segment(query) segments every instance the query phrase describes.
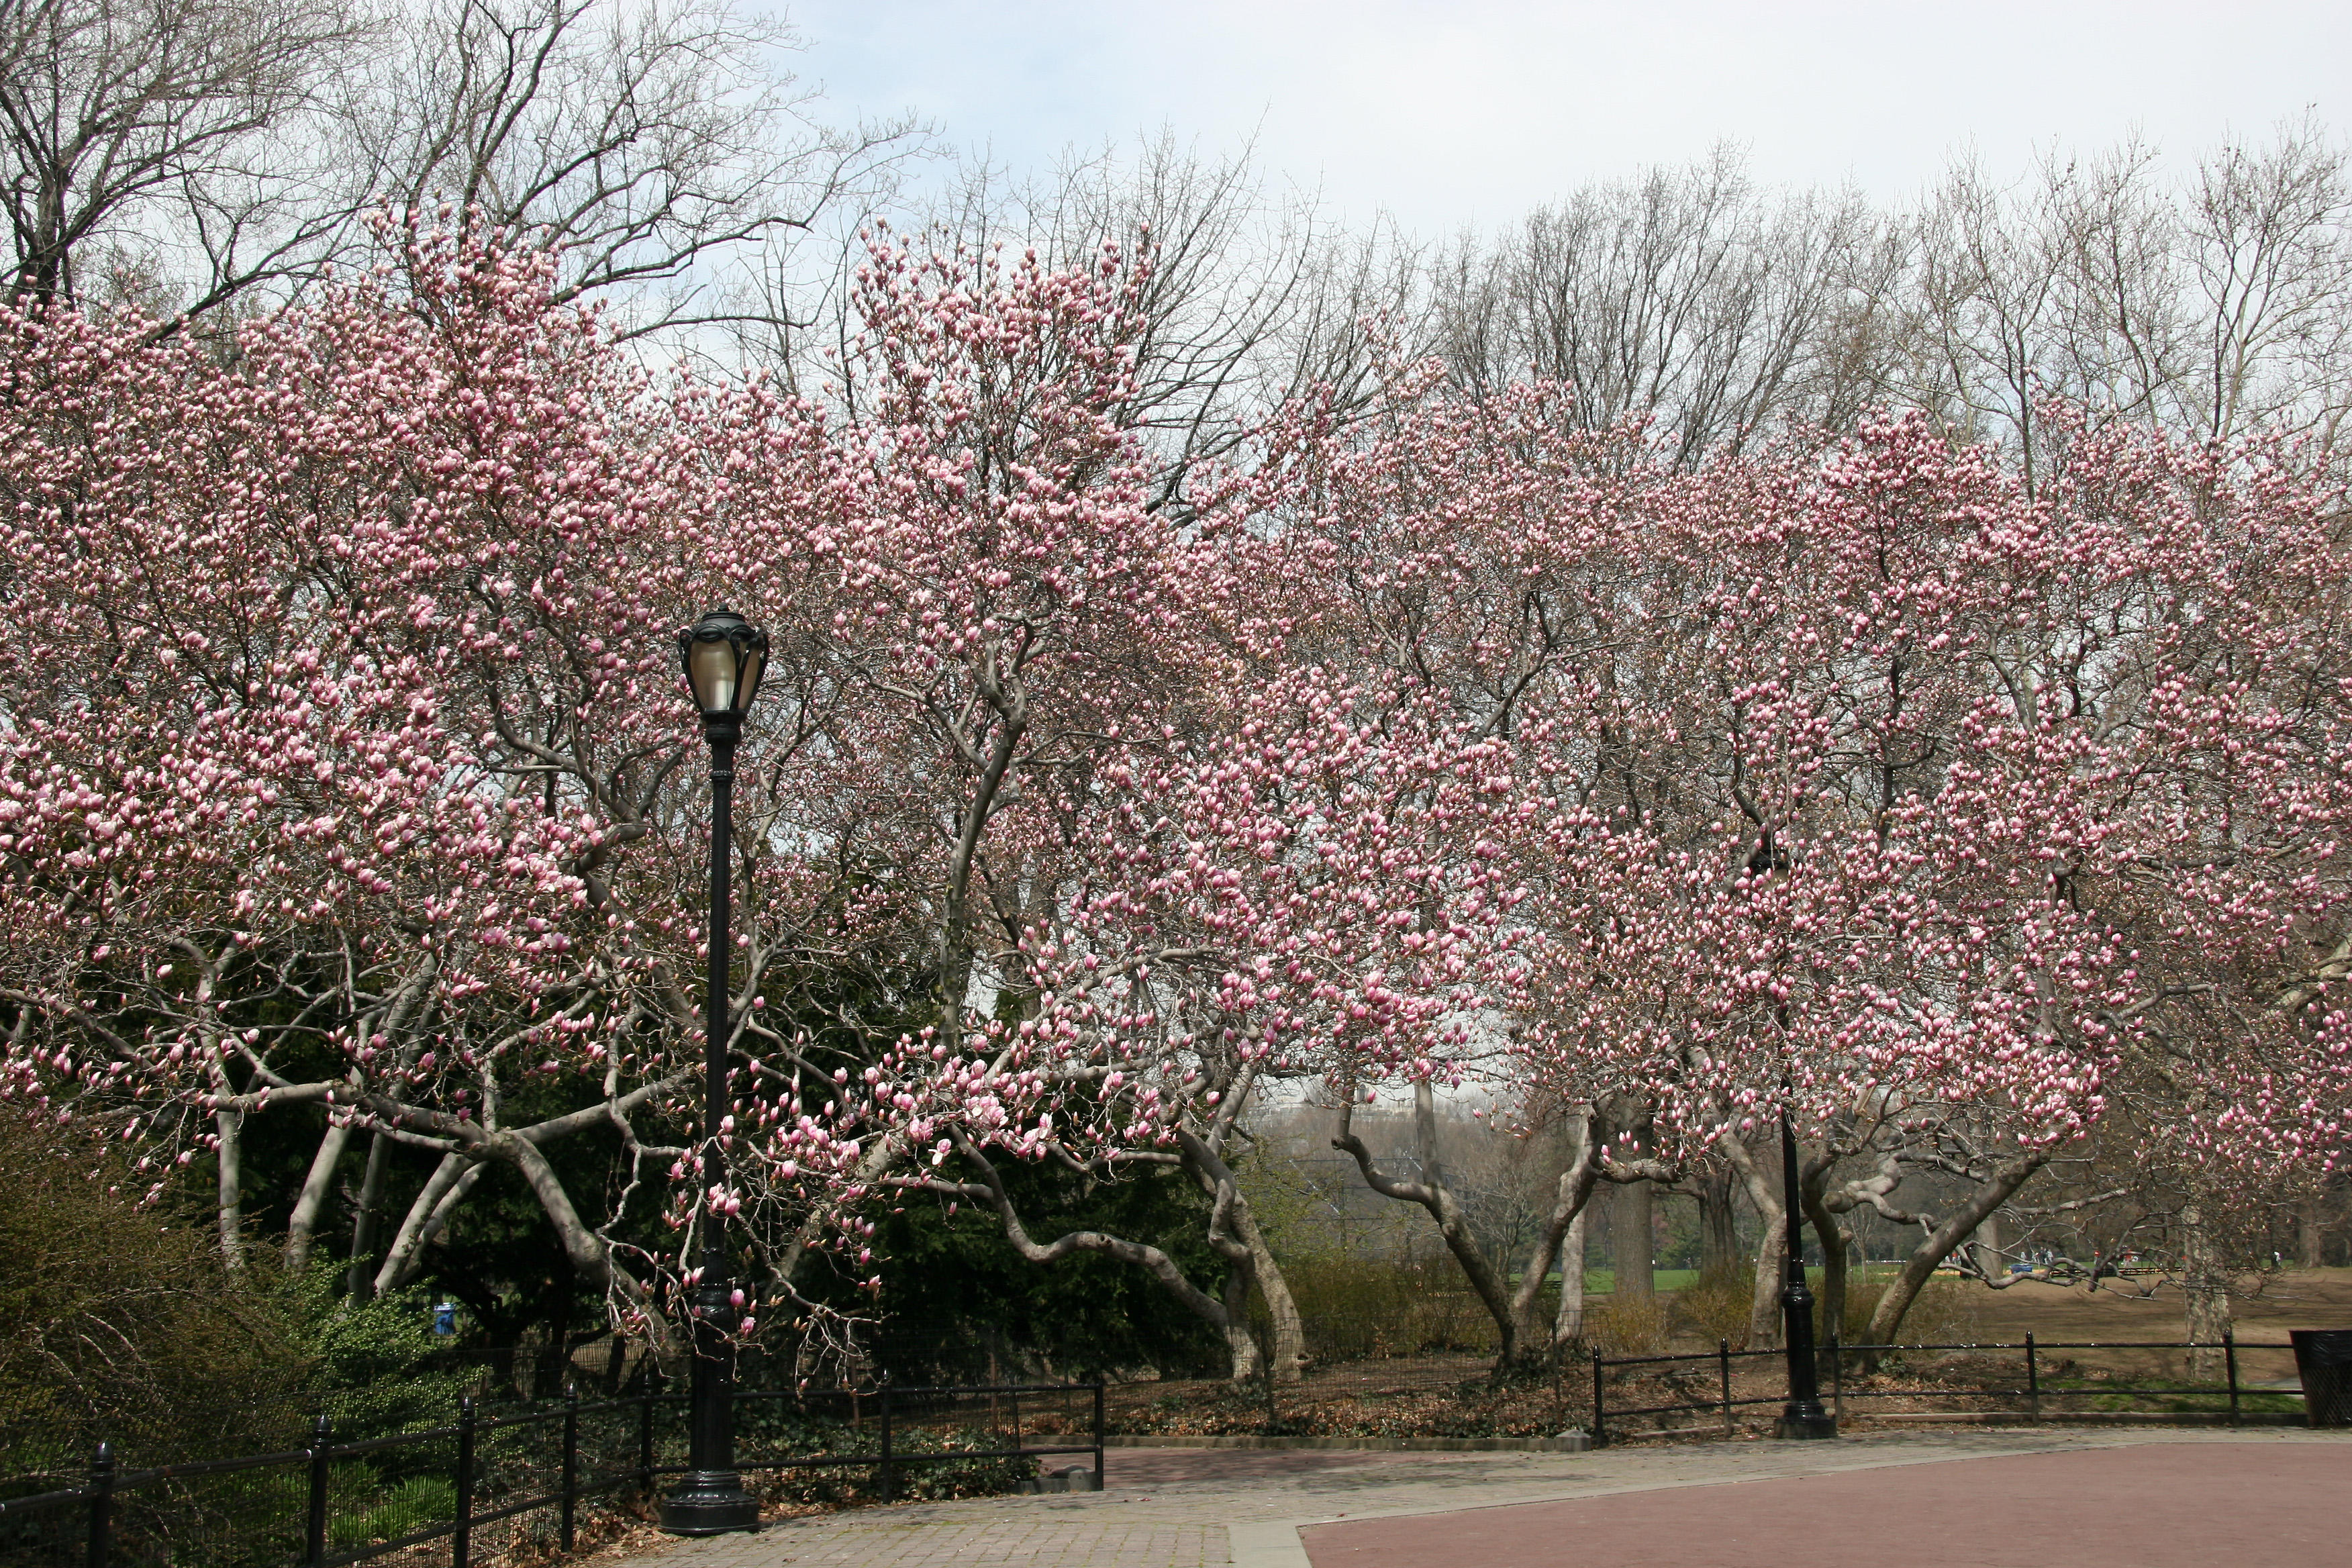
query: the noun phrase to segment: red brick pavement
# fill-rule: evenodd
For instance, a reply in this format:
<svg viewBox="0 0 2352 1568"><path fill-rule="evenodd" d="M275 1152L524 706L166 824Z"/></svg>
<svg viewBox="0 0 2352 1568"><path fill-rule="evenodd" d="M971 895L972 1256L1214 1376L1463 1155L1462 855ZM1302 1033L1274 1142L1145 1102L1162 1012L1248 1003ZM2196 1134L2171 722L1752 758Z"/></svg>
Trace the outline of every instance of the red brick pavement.
<svg viewBox="0 0 2352 1568"><path fill-rule="evenodd" d="M1548 1568L1574 1562L1619 1568L1748 1568L1784 1561L1819 1568L1962 1568L2028 1563L2067 1568L2343 1568L2352 1558L2352 1446L2208 1442L1989 1458L1489 1508L1308 1526L1298 1532L1314 1568Z"/></svg>

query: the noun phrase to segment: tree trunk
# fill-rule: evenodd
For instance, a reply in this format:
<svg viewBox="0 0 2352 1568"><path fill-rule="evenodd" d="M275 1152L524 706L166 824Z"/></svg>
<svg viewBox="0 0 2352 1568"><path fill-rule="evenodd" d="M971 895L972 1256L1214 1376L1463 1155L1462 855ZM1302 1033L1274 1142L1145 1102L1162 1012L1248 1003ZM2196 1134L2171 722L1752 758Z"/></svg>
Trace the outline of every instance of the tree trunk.
<svg viewBox="0 0 2352 1568"><path fill-rule="evenodd" d="M1508 1366L1517 1358L1517 1320L1507 1285L1483 1251L1460 1205L1445 1182L1438 1142L1433 1089L1425 1081L1415 1085L1415 1125L1422 1179L1416 1182L1388 1178L1377 1171L1369 1150L1352 1131L1353 1099L1341 1106L1334 1147L1353 1156L1368 1185L1381 1195L1422 1205L1437 1223L1441 1237L1496 1326L1500 1346L1499 1366Z"/></svg>
<svg viewBox="0 0 2352 1568"><path fill-rule="evenodd" d="M1834 1336L1843 1339L1848 1288L1848 1237L1841 1231L1835 1218L1826 1208L1817 1184L1807 1184L1802 1191L1807 1220L1811 1224L1822 1252L1822 1288L1818 1293L1817 1343Z"/></svg>
<svg viewBox="0 0 2352 1568"><path fill-rule="evenodd" d="M2322 1194L2314 1194L2305 1199L2298 1210L2298 1259L2300 1267L2305 1269L2315 1269L2324 1267L2324 1229Z"/></svg>
<svg viewBox="0 0 2352 1568"><path fill-rule="evenodd" d="M1243 1260L1230 1265L1223 1292L1225 1317L1223 1331L1228 1348L1230 1379L1237 1384L1260 1376L1260 1347L1253 1331L1248 1307L1254 1270Z"/></svg>
<svg viewBox="0 0 2352 1568"><path fill-rule="evenodd" d="M1295 1299L1244 1198L1236 1200L1232 1216L1234 1229L1251 1251L1255 1285L1267 1305L1272 1329L1271 1364L1274 1380L1280 1383L1298 1383L1308 1357L1305 1350L1302 1321Z"/></svg>
<svg viewBox="0 0 2352 1568"><path fill-rule="evenodd" d="M1536 1305L1554 1257L1586 1207L1603 1163L1600 1131L1586 1107L1587 1124L1570 1164L1556 1178L1554 1205L1540 1226L1516 1288L1486 1255L1445 1180L1437 1145L1433 1091L1424 1083L1415 1086L1416 1125L1423 1180L1415 1182L1384 1176L1376 1167L1368 1147L1352 1131L1353 1099L1342 1105L1332 1146L1353 1156L1368 1185L1381 1195L1420 1205L1437 1221L1441 1236L1496 1325L1500 1347L1496 1367L1498 1377L1538 1358L1535 1338L1541 1326ZM1671 1173L1653 1162L1639 1173L1639 1179L1672 1180ZM1612 1181L1633 1179L1636 1173L1612 1167Z"/></svg>
<svg viewBox="0 0 2352 1568"><path fill-rule="evenodd" d="M1913 1251L1902 1270L1876 1301L1866 1332L1869 1343L1894 1344L1902 1321L1937 1267L2019 1190L2049 1159L2047 1152L2032 1152L1999 1166L1970 1200L1957 1210Z"/></svg>
<svg viewBox="0 0 2352 1568"><path fill-rule="evenodd" d="M1521 1366L1531 1371L1573 1342L1581 1331L1583 1224L1599 1172L1598 1130L1589 1112L1570 1118L1570 1134L1565 1143L1567 1164L1555 1177L1552 1206L1538 1225L1511 1297L1513 1330L1507 1342L1516 1346ZM1557 1308L1549 1330L1541 1321L1539 1298L1557 1258L1561 1260L1563 1301L1570 1287L1565 1252L1571 1246L1575 1251L1573 1290L1576 1299L1570 1337L1560 1337L1561 1310ZM1507 1360L1497 1363L1498 1373L1516 1370Z"/></svg>
<svg viewBox="0 0 2352 1568"><path fill-rule="evenodd" d="M1786 1236L1783 1209L1777 1184L1768 1179L1743 1142L1736 1137L1726 1137L1717 1145L1738 1183L1744 1186L1762 1225L1753 1275L1750 1316L1744 1348L1750 1351L1769 1350L1780 1343L1780 1290L1785 1276Z"/></svg>
<svg viewBox="0 0 2352 1568"><path fill-rule="evenodd" d="M372 1299L405 1285L420 1271L423 1250L446 1225L448 1216L487 1172L488 1163L460 1152L446 1154L413 1203L387 1251L384 1262L353 1297L358 1300ZM367 1260L362 1256L355 1266L363 1268Z"/></svg>
<svg viewBox="0 0 2352 1568"><path fill-rule="evenodd" d="M2228 1277L2221 1259L2219 1245L2208 1221L2203 1203L2193 1199L2180 1210L2187 1337L2202 1347L2189 1352L2189 1363L2191 1378L2209 1381L2219 1376L2222 1369L2221 1340L2233 1327Z"/></svg>
<svg viewBox="0 0 2352 1568"><path fill-rule="evenodd" d="M1764 1216L1763 1231L1755 1260L1750 1314L1746 1348L1750 1351L1771 1350L1780 1344L1781 1325L1781 1293L1786 1276L1786 1234L1784 1211L1776 1204Z"/></svg>
<svg viewBox="0 0 2352 1568"><path fill-rule="evenodd" d="M1516 1358L1515 1328L1505 1285L1483 1250L1444 1176L1433 1088L1425 1079L1414 1085L1416 1138L1425 1187L1435 1199L1431 1210L1439 1226L1440 1235L1497 1325L1505 1363Z"/></svg>
<svg viewBox="0 0 2352 1568"><path fill-rule="evenodd" d="M1266 1300L1273 1330L1269 1365L1275 1381L1297 1382L1305 1357L1302 1329L1297 1307L1235 1174L1212 1140L1188 1131L1177 1135L1184 1167L1213 1205L1210 1244L1227 1256L1230 1267L1226 1287L1228 1320L1223 1326L1234 1356L1233 1376L1237 1380L1257 1375L1262 1352L1249 1322L1248 1298L1253 1283ZM1239 1269L1241 1298L1234 1303L1234 1269ZM1247 1079L1235 1097L1248 1093Z"/></svg>
<svg viewBox="0 0 2352 1568"><path fill-rule="evenodd" d="M1611 1228L1615 1300L1645 1303L1654 1300L1655 1189L1648 1182L1635 1182L1616 1186L1612 1200ZM1654 1137L1646 1115L1627 1127L1635 1158L1650 1154Z"/></svg>
<svg viewBox="0 0 2352 1568"><path fill-rule="evenodd" d="M1580 1343L1583 1329L1588 1209L1578 1214L1566 1233L1559 1255L1560 1287L1553 1332L1554 1346L1563 1352Z"/></svg>
<svg viewBox="0 0 2352 1568"><path fill-rule="evenodd" d="M244 1112L225 1109L215 1111L217 1142L216 1161L216 1200L219 1241L225 1265L231 1272L241 1271L245 1262L245 1241L243 1230L241 1167L241 1134Z"/></svg>
<svg viewBox="0 0 2352 1568"><path fill-rule="evenodd" d="M1734 1178L1730 1172L1711 1163L1701 1174L1696 1184L1702 1277L1713 1280L1734 1275L1742 1262L1737 1237Z"/></svg>
<svg viewBox="0 0 2352 1568"><path fill-rule="evenodd" d="M1989 1214L1978 1226L1971 1243L1971 1253L1976 1265L1989 1280L1998 1281L2006 1276L2007 1258L2001 1246L2000 1228L1997 1214Z"/></svg>
<svg viewBox="0 0 2352 1568"><path fill-rule="evenodd" d="M1639 1181L1616 1186L1612 1197L1612 1232L1615 1300L1621 1302L1648 1302L1654 1300L1654 1190L1650 1183Z"/></svg>
<svg viewBox="0 0 2352 1568"><path fill-rule="evenodd" d="M1198 1137L1180 1126L1177 1135L1188 1165L1198 1173L1213 1174L1218 1190L1210 1218L1207 1240L1226 1261L1227 1273L1221 1299L1196 1287L1174 1260L1158 1247L1095 1231L1072 1231L1047 1244L1038 1244L1028 1234L994 1166L974 1142L959 1135L957 1149L983 1179L978 1184L933 1182L932 1189L990 1203L997 1209L1006 1237L1020 1256L1034 1263L1049 1264L1077 1253L1097 1253L1143 1268L1185 1307L1218 1330L1228 1346L1231 1376L1237 1382L1252 1376L1259 1363L1257 1347L1249 1327L1247 1303L1253 1271L1251 1247L1230 1234L1232 1215L1240 1199L1239 1189L1219 1156Z"/></svg>
<svg viewBox="0 0 2352 1568"><path fill-rule="evenodd" d="M351 1124L347 1121L331 1122L312 1161L290 1219L285 1259L287 1273L299 1276L308 1267L320 1219L332 1189L334 1174L350 1139Z"/></svg>
<svg viewBox="0 0 2352 1568"><path fill-rule="evenodd" d="M354 1211L352 1246L346 1277L346 1295L355 1302L369 1300L375 1293L373 1285L374 1275L370 1266L374 1246L375 1220L385 1179L391 1141L381 1132L372 1133L369 1152Z"/></svg>

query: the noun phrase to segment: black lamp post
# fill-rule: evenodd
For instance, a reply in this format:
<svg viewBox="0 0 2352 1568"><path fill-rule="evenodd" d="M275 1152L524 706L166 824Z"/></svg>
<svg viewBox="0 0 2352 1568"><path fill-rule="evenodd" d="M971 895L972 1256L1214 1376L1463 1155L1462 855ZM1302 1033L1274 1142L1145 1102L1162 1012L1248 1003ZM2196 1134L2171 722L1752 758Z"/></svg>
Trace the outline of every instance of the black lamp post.
<svg viewBox="0 0 2352 1568"><path fill-rule="evenodd" d="M730 1016L731 802L734 758L742 721L757 690L768 648L765 634L727 608L707 614L678 637L685 670L710 747L712 803L706 1043L705 1120L700 1178L706 1189L722 1179L720 1132L727 1104L727 1047ZM660 1527L671 1534L697 1536L758 1529L758 1505L743 1489L733 1458L733 1331L738 1321L728 1268L722 1215L705 1213L699 1280L690 1297L693 1350L690 1393L689 1471L659 1508Z"/></svg>
<svg viewBox="0 0 2352 1568"><path fill-rule="evenodd" d="M1835 1418L1826 1411L1820 1401L1813 1330L1813 1299L1808 1284L1803 1259L1801 1195L1797 1147L1788 1111L1783 1108L1780 1117L1787 1248L1785 1280L1782 1292L1789 1397L1775 1434L1779 1437L1791 1439L1835 1438L1838 1435Z"/></svg>

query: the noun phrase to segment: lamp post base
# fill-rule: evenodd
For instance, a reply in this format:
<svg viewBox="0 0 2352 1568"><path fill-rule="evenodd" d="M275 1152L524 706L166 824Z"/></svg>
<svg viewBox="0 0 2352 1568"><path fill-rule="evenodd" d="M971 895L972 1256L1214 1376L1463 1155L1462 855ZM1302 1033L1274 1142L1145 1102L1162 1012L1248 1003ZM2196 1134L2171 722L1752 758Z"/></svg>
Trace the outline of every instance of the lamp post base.
<svg viewBox="0 0 2352 1568"><path fill-rule="evenodd" d="M1802 1402L1787 1405L1774 1429L1774 1436L1779 1439L1805 1440L1836 1439L1839 1436L1836 1418L1825 1411L1818 1402Z"/></svg>
<svg viewBox="0 0 2352 1568"><path fill-rule="evenodd" d="M688 1472L677 1489L661 1500L658 1512L659 1529L673 1535L696 1537L759 1530L759 1503L743 1490L739 1475L733 1470L701 1470Z"/></svg>

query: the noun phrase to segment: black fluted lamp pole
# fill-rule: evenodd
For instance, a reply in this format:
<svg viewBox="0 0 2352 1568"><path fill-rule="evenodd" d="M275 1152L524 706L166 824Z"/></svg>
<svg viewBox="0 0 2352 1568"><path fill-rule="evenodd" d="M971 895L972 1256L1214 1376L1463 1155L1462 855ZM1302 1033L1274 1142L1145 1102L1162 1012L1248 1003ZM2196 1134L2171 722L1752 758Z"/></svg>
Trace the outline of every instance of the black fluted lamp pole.
<svg viewBox="0 0 2352 1568"><path fill-rule="evenodd" d="M730 1016L731 799L734 759L742 721L757 690L769 645L764 633L730 610L721 607L678 635L685 669L711 752L710 899L706 1012L705 1113L699 1179L705 1191L723 1182L721 1128L728 1103L727 1047ZM691 1368L689 1472L659 1507L660 1527L670 1534L699 1536L758 1529L758 1505L743 1489L733 1456L733 1331L740 1319L733 1305L722 1213L705 1210L699 1280L689 1295L694 1356Z"/></svg>
<svg viewBox="0 0 2352 1568"><path fill-rule="evenodd" d="M1813 1322L1814 1300L1808 1284L1803 1258L1801 1192L1798 1152L1788 1110L1784 1105L1780 1118L1787 1248L1782 1298L1789 1396L1775 1436L1790 1439L1836 1438L1837 1422L1820 1402Z"/></svg>

